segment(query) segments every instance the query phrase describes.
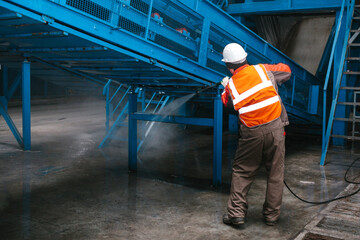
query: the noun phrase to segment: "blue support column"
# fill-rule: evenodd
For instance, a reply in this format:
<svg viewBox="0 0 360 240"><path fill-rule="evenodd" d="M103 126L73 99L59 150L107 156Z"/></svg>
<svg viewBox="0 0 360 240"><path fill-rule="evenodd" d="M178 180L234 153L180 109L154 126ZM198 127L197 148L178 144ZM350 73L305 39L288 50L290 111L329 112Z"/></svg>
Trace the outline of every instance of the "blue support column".
<svg viewBox="0 0 360 240"><path fill-rule="evenodd" d="M22 98L23 112L22 110L23 118L22 120L23 124L23 134L24 150L30 150L31 148L31 129L30 108L30 100L31 96L30 85L30 62L26 59L22 64Z"/></svg>
<svg viewBox="0 0 360 240"><path fill-rule="evenodd" d="M129 121L128 136L128 166L130 171L136 171L137 169L137 120L133 117L133 113L137 112L137 94L134 92L130 94L128 99L129 103L129 109L128 107L129 112L128 121Z"/></svg>
<svg viewBox="0 0 360 240"><path fill-rule="evenodd" d="M222 130L223 110L223 106L221 100L219 90L218 93L215 99L214 100L214 125L213 154L213 186L217 186L221 185L222 171Z"/></svg>
<svg viewBox="0 0 360 240"><path fill-rule="evenodd" d="M140 90L139 89L141 104L141 112L145 112L146 108L146 89L144 88ZM147 124L143 121L141 122L140 135L140 141L144 141L142 140L145 139L146 125ZM138 147L138 151L139 149L139 147L141 143L140 143Z"/></svg>

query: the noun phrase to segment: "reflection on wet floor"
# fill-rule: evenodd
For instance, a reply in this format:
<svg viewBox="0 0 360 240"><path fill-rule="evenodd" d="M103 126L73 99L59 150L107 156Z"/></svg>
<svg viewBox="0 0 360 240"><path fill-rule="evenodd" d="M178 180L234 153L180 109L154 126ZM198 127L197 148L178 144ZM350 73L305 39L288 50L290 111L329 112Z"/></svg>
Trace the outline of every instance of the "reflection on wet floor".
<svg viewBox="0 0 360 240"><path fill-rule="evenodd" d="M0 155L0 225L1 239L215 239L292 239L302 230L305 225L325 207L306 204L296 199L285 189L280 223L274 227L268 227L261 220L262 216L261 211L265 195L266 176L265 170L261 169L249 192L249 204L248 220L244 229L234 229L222 223L222 215L226 209L231 177L231 162L236 150L237 134L224 132L223 141L223 185L217 189L212 188L212 130L205 128L195 128L165 124L154 126L154 130L149 136L149 141L145 142L138 156L138 172L127 172L127 142L112 141L107 147L100 149L96 148L105 134L104 113L104 102L91 100L87 101L53 105L33 106L32 123L32 151L24 152L19 149L9 130L1 128ZM319 164L321 150L320 139L300 137L289 134L287 138L286 179L291 188L302 197L312 201L320 201L337 196L348 184L343 181L344 174L354 157L350 152L332 150L329 155L329 163L322 168ZM21 122L21 109L11 109L14 120L18 126ZM360 163L348 174L355 175L359 173ZM332 223L331 220L326 220L323 224Z"/></svg>

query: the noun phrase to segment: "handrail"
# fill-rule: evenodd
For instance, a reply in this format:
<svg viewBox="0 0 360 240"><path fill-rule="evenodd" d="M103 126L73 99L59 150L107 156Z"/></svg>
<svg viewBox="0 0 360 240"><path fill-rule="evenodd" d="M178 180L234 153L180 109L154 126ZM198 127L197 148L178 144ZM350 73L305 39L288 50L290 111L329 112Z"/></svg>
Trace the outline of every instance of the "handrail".
<svg viewBox="0 0 360 240"><path fill-rule="evenodd" d="M113 116L116 111L127 95L127 93L131 90L131 86L129 86L126 91L123 95L121 99L118 103L117 105L111 113L110 116L110 118Z"/></svg>
<svg viewBox="0 0 360 240"><path fill-rule="evenodd" d="M145 112L147 108L148 108L155 96L156 96L157 92L154 92L151 98L148 103L143 110L143 112Z"/></svg>
<svg viewBox="0 0 360 240"><path fill-rule="evenodd" d="M345 2L350 0L343 0L342 6L340 11L340 15L338 19L336 20L338 21L337 24L335 35L333 42L329 63L326 76L323 90L326 91L327 89L330 76L330 72L331 70L334 57L335 47L336 46L339 35L339 33L342 21L340 20L342 20L345 7Z"/></svg>
<svg viewBox="0 0 360 240"><path fill-rule="evenodd" d="M333 41L332 48L329 61L327 72L323 89L323 128L322 132L323 140L322 149L324 153L324 149L325 151L324 139L326 131L326 116L327 116L326 112L327 92L328 84L330 76L330 70L331 72L334 57L335 49L338 39L343 16L344 11L345 7L345 2L349 0L343 0L340 12L340 15L338 19L337 17L337 25L334 38Z"/></svg>
<svg viewBox="0 0 360 240"><path fill-rule="evenodd" d="M352 13L354 8L355 2L354 0L343 0L340 15L338 19L336 31L329 61L329 64L323 90L323 127L322 148L321 165L324 165L325 161L326 153L328 148L329 142L335 111L336 103L338 98L338 94L340 86L344 65L348 39L352 17ZM347 36L346 41L344 41L342 47L340 65L336 74L335 83L335 87L333 93L337 93L333 97L331 108L329 115L328 125L326 127L326 114L327 90L331 71L334 58L335 47L338 41L339 34L342 23L343 16L345 11L345 4L346 6L347 14L345 23L346 31L345 36Z"/></svg>

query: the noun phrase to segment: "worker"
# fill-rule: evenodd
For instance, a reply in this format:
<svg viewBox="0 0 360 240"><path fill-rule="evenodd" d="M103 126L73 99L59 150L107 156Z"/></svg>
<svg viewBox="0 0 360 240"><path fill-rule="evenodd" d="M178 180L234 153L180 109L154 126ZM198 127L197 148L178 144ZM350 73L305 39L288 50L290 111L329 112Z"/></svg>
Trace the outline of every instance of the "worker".
<svg viewBox="0 0 360 240"><path fill-rule="evenodd" d="M239 226L243 225L246 220L248 206L247 195L251 185L255 178L257 172L262 164L264 164L267 172L267 185L265 201L262 208L263 219L266 224L272 226L278 222L282 200L284 172L285 144L285 126L289 124L287 114L284 106L278 93L278 88L277 84L281 84L290 79L291 75L291 71L288 65L282 63L276 64L267 64L249 65L247 61L247 54L240 44L234 43L227 44L223 51L223 61L232 75L232 78L226 77L220 83L225 87L221 97L224 105L228 105L230 99L234 108L239 113L239 136L238 145L232 167L232 177L230 195L227 207L227 211L223 217L223 222L230 225Z"/></svg>

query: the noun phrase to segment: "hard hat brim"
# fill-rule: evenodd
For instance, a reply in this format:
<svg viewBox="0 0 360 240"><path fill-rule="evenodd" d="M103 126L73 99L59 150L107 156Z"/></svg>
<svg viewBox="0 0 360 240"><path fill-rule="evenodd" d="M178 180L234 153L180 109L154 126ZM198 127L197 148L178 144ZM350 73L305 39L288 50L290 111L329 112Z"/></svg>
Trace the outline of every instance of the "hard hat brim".
<svg viewBox="0 0 360 240"><path fill-rule="evenodd" d="M227 59L223 59L220 61L227 63L239 64L244 62L246 60L246 56L244 59L238 61L232 62L225 60Z"/></svg>

